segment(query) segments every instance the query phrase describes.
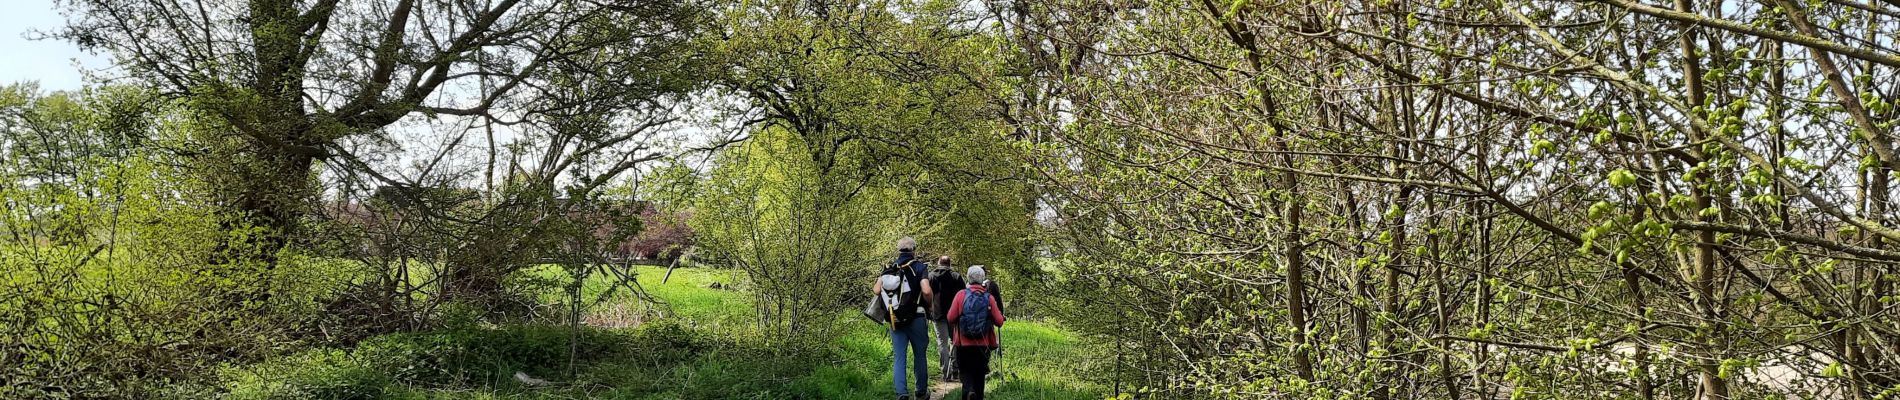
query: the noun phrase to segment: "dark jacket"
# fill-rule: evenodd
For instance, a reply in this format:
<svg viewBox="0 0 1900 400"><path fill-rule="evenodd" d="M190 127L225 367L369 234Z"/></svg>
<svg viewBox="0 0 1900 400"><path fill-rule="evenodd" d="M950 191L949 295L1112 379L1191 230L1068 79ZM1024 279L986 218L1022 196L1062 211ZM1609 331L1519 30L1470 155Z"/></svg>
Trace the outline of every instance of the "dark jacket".
<svg viewBox="0 0 1900 400"><path fill-rule="evenodd" d="M983 282L986 290L996 302L998 312L1002 312L1005 301L1000 285L997 284L994 279L990 279Z"/></svg>
<svg viewBox="0 0 1900 400"><path fill-rule="evenodd" d="M967 285L962 275L949 268L939 267L931 270L930 274L926 276L933 292L929 307L929 319L933 321L944 321L951 304L957 293Z"/></svg>

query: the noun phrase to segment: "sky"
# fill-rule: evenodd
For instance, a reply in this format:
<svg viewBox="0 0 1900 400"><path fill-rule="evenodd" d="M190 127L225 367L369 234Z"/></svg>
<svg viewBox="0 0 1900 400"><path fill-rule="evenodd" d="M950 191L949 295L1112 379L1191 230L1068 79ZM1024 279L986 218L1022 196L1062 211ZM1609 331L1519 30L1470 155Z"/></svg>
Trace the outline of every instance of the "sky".
<svg viewBox="0 0 1900 400"><path fill-rule="evenodd" d="M35 30L50 31L64 25L65 19L55 7L52 0L5 0L6 6L0 13L0 85L29 81L38 81L41 89L47 91L80 89L84 83L84 70L96 70L110 65L107 57L88 54L71 43L55 39L29 40Z"/></svg>

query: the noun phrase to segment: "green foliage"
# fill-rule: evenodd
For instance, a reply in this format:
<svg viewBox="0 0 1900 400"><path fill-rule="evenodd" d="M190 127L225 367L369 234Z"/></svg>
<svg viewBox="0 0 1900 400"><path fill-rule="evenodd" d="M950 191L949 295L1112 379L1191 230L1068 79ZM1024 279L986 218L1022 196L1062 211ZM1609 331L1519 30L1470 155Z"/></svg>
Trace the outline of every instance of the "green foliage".
<svg viewBox="0 0 1900 400"><path fill-rule="evenodd" d="M563 368L568 362L570 346L574 348L575 362L584 363L626 356L634 341L648 336L633 337L613 331L586 329L576 331L562 326L536 325L513 325L494 329L458 329L438 332L404 333L381 336L359 343L351 355L369 368L389 374L395 381L413 384L454 386L475 383L493 384L511 379L513 371L523 371L537 377L564 377ZM665 345L685 345L680 351L693 351L692 343L669 339L659 342Z"/></svg>
<svg viewBox="0 0 1900 400"><path fill-rule="evenodd" d="M1619 169L1611 172L1608 176L1608 183L1615 187L1628 187L1636 182L1636 178L1634 174L1627 170L1623 169Z"/></svg>
<svg viewBox="0 0 1900 400"><path fill-rule="evenodd" d="M0 398L234 397L245 398L524 397L725 398L879 398L886 377L887 333L850 315L899 236L917 236L925 253L990 266L1014 299L998 397L1085 398L1112 384L1119 398L1671 398L1878 397L1898 386L1893 274L1896 80L1892 14L1876 6L1814 0L1793 8L1689 0L1668 13L1638 2L1153 1L615 2L397 2L94 0L61 3L70 24L52 35L113 56L126 85L50 94L26 84L0 88L0 359ZM632 238L683 245L682 217L699 232L698 259L731 275L694 270L658 286L611 256ZM711 167L688 166L668 139L683 111L733 118L740 139L710 144ZM683 210L670 219L637 219L630 203ZM556 388L522 388L514 371L560 381Z"/></svg>
<svg viewBox="0 0 1900 400"><path fill-rule="evenodd" d="M878 263L902 228L891 222L901 215L890 205L899 193L881 188L861 188L855 192L841 192L842 183L831 180L810 162L801 143L781 129L764 129L739 148L720 156L720 165L702 185L693 220L702 251L725 266L746 272L760 304L762 317L787 330L822 332L829 327L827 320L800 317L829 314L866 286L850 284L869 274L865 271ZM815 326L800 326L813 321Z"/></svg>
<svg viewBox="0 0 1900 400"><path fill-rule="evenodd" d="M1706 1L1678 2L1674 13L1638 2L1592 3L1345 0L1289 3L1156 1L1115 10L1086 2L1013 2L993 10L1029 72L1010 76L1006 102L1029 151L1044 219L1047 278L1029 282L1051 313L1080 332L1111 338L1130 367L1096 374L1150 396L1194 398L1469 398L1586 399L1868 397L1900 380L1888 356L1863 357L1872 368L1826 368L1828 360L1894 353L1881 344L1896 325L1863 301L1893 295L1893 179L1892 94L1866 88L1895 84L1893 50L1861 45L1814 51L1788 40L1846 43L1896 33L1872 11L1826 2L1745 7Z"/></svg>
<svg viewBox="0 0 1900 400"><path fill-rule="evenodd" d="M227 372L227 398L245 400L334 399L377 399L383 397L389 384L393 381L391 375L359 363L344 352L335 350L313 350L277 360L269 361L240 370Z"/></svg>
<svg viewBox="0 0 1900 400"><path fill-rule="evenodd" d="M347 352L333 349L314 349L256 364L228 369L222 373L227 391L236 398L276 399L303 398L379 398L394 387L431 388L455 388L518 385L512 374L521 371L535 377L568 380L569 351L575 349L573 363L584 366L607 361L641 360L650 362L676 359L707 349L707 340L675 324L657 323L632 332L536 325L521 325L496 328L466 328L379 336L362 342Z"/></svg>
<svg viewBox="0 0 1900 400"><path fill-rule="evenodd" d="M180 169L169 154L139 144L147 140L162 144L184 126L172 125L168 106L135 89L113 88L41 95L29 87L13 86L0 93L0 145L11 155L0 160L0 230L0 268L5 271L0 287L0 357L13 366L0 374L0 396L38 398L148 398L198 383L200 375L224 360L247 358L282 347L318 310L314 310L352 271L287 255L288 269L260 270L253 264L210 263L208 259L228 237L253 232L242 225L222 225L212 206L199 200L203 183ZM275 292L269 299L235 300L260 291Z"/></svg>
<svg viewBox="0 0 1900 400"><path fill-rule="evenodd" d="M653 201L665 209L672 210L688 209L697 197L699 184L703 179L697 171L686 165L676 162L662 165L649 172L641 183L645 193L636 194L636 197Z"/></svg>
<svg viewBox="0 0 1900 400"><path fill-rule="evenodd" d="M1004 181L1019 176L1020 152L997 134L996 109L983 86L995 70L997 37L951 22L971 18L973 11L942 2L906 1L875 7L777 0L729 4L719 9L725 34L708 40L713 56L729 68L716 72L722 92L745 98L763 117L745 143L722 153L706 181L699 186L693 226L703 235L702 249L720 264L744 270L757 287L766 321L802 333L801 316L829 313L864 296L862 283L894 254L891 243L901 236L917 237L928 255L955 255L963 265L986 264L1011 268L1027 267L1031 228L1027 186Z"/></svg>
<svg viewBox="0 0 1900 400"><path fill-rule="evenodd" d="M678 269L668 284L648 283L652 293L676 312L627 330L584 328L578 332L555 326L474 327L381 336L364 341L350 350L318 349L223 371L226 396L237 398L389 398L553 398L574 397L646 399L673 398L790 398L877 399L890 397L889 341L886 331L845 312L829 316L845 325L838 336L792 346L783 341L761 337L772 333L721 322L751 318L752 308L729 305L748 301L749 295L728 289L708 287L714 282L733 283L718 270ZM1043 323L1013 320L1000 331L1009 349L994 365L1000 377L991 392L1006 398L1097 399L1100 388L1079 381L1076 366L1095 358L1074 335ZM516 371L556 382L552 387L526 388L510 376ZM566 355L569 335L578 338L581 350L569 374ZM641 276L659 276L664 269L642 267Z"/></svg>

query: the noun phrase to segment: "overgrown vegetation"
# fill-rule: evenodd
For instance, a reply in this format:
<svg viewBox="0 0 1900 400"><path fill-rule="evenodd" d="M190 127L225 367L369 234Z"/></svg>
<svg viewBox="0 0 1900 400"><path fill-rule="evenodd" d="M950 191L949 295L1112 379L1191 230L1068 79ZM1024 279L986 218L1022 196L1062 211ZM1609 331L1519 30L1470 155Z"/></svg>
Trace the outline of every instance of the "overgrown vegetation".
<svg viewBox="0 0 1900 400"><path fill-rule="evenodd" d="M1078 330L1121 338L1138 368L1124 369L1121 378L1148 383L1157 396L1229 398L1375 398L1651 399L1886 398L1900 392L1894 295L1892 185L1896 53L1889 45L1900 26L1890 7L1850 1L1344 1L1013 2L1000 15L1031 73L1018 94L1055 224L1056 269L1068 277L1046 288L1093 302L1057 303Z"/></svg>
<svg viewBox="0 0 1900 400"><path fill-rule="evenodd" d="M856 321L834 338L808 347L790 347L767 336L779 333L749 325L752 298L730 288L752 286L725 273L699 269L679 269L667 283L647 282L649 293L666 304L634 304L667 311L629 330L585 329L576 337L564 326L457 327L439 331L387 335L366 340L347 350L317 349L222 372L231 397L253 399L352 398L595 398L640 399L757 398L876 399L889 398L888 339L875 325L857 321L857 316L834 314L828 318ZM1000 382L994 392L1009 398L1097 399L1102 388L1080 379L1075 365L1098 359L1067 333L1041 323L1027 321L1003 332L1011 347L999 363ZM551 383L529 386L513 376L516 371ZM665 269L642 267L641 276L663 276ZM590 294L612 283L604 279L591 282ZM566 358L570 347L579 349L575 359Z"/></svg>
<svg viewBox="0 0 1900 400"><path fill-rule="evenodd" d="M1876 399L1900 396L1900 253L1893 205L1900 89L1900 3L1881 1L1231 0L743 1L81 0L58 3L69 19L50 36L112 57L120 78L81 90L47 92L25 83L0 88L0 362L0 398L394 397L867 398L884 394L886 337L851 314L899 236L918 236L924 253L990 266L1011 294L1003 369L1028 377L998 381L998 396L1179 398ZM554 383L524 386L513 371Z"/></svg>

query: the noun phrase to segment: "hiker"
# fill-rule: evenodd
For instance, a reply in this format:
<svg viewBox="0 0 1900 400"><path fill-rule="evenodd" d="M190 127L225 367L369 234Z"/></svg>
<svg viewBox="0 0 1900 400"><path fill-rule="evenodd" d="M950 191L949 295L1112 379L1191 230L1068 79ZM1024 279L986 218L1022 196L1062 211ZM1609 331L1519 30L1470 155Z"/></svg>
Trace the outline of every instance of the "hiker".
<svg viewBox="0 0 1900 400"><path fill-rule="evenodd" d="M998 282L996 280L994 276L988 276L979 283L984 286L988 293L995 301L998 310L1007 315L1006 308L1006 300ZM1002 355L1003 349L1000 344L995 348L993 353L998 356Z"/></svg>
<svg viewBox="0 0 1900 400"><path fill-rule="evenodd" d="M1004 295L999 285L993 276L987 276L979 282L985 287L990 296L994 298L998 307L999 311L1005 311L1004 307L1006 303ZM970 282L977 282L975 279ZM981 264L976 266L983 267Z"/></svg>
<svg viewBox="0 0 1900 400"><path fill-rule="evenodd" d="M946 317L957 325L953 332L956 357L963 390L963 399L978 400L983 398L984 387L989 368L991 351L1000 345L998 330L1004 323L1005 318L997 298L989 295L988 289L981 283L989 279L981 264L970 267L965 277L971 283L955 296Z"/></svg>
<svg viewBox="0 0 1900 400"><path fill-rule="evenodd" d="M894 355L893 368L893 381L895 392L900 400L913 400L911 389L907 384L906 363L908 359L914 368L915 387L917 400L928 400L928 361L927 356L929 341L925 320L928 313L923 304L932 292L922 279L926 271L926 263L917 259L915 252L917 245L914 239L906 237L897 241L898 255L895 261L887 267L873 285L874 294L885 299L890 311L887 327L891 330L891 342ZM906 348L912 351L907 357Z"/></svg>
<svg viewBox="0 0 1900 400"><path fill-rule="evenodd" d="M962 275L952 269L951 257L946 255L940 257L925 279L925 286L931 290L929 298L929 319L934 328L939 356L939 364L945 381L956 382L958 378L952 335L956 322L945 318L954 298L966 285Z"/></svg>

